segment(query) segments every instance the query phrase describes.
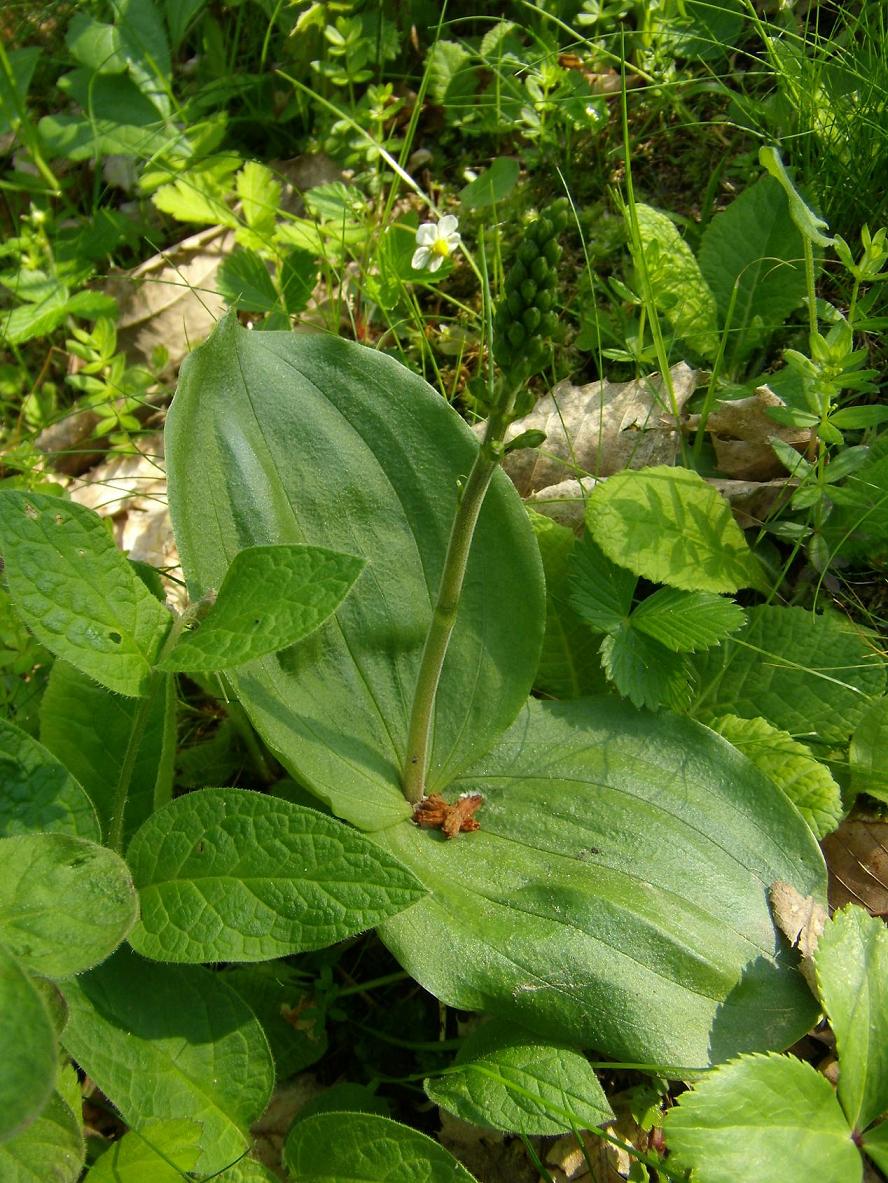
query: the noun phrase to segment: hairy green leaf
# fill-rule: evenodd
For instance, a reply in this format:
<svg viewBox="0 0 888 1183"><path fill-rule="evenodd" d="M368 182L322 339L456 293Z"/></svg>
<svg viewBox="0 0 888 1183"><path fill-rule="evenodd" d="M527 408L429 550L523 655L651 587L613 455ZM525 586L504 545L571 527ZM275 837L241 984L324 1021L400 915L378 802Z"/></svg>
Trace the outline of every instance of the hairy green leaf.
<svg viewBox="0 0 888 1183"><path fill-rule="evenodd" d="M59 832L97 841L101 837L96 813L87 795L68 770L48 750L26 733L9 722L0 719L0 778L4 787L0 800L0 837L39 832Z"/></svg>
<svg viewBox="0 0 888 1183"><path fill-rule="evenodd" d="M256 961L324 947L372 927L426 894L414 875L387 856L359 832L322 814L274 797L238 789L204 789L179 798L157 812L139 829L126 854L139 892L141 919L129 938L136 951L158 960L181 962Z"/></svg>
<svg viewBox="0 0 888 1183"><path fill-rule="evenodd" d="M691 652L711 647L746 624L746 616L738 604L709 592L692 592L666 587L655 592L636 607L631 617L632 626L675 652Z"/></svg>
<svg viewBox="0 0 888 1183"><path fill-rule="evenodd" d="M542 1043L506 1022L494 1019L472 1032L459 1051L451 1071L440 1077L426 1080L424 1086L429 1098L466 1122L505 1131L534 1135L553 1135L575 1128L590 1129L613 1119L613 1112L586 1057L568 1047Z"/></svg>
<svg viewBox="0 0 888 1183"><path fill-rule="evenodd" d="M648 715L609 698L563 703L532 702L497 746L453 784L451 792L480 791L486 800L477 815L482 829L447 842L440 833L401 823L373 836L425 881L432 894L381 926L380 934L404 966L426 988L451 1006L491 1011L557 1042L594 1047L619 1059L694 1067L749 1049L786 1046L802 1034L816 1013L815 1003L771 919L766 891L779 878L823 901L826 875L814 836L798 814L747 760L706 729L682 717Z"/></svg>
<svg viewBox="0 0 888 1183"><path fill-rule="evenodd" d="M291 1175L302 1183L391 1183L395 1180L414 1183L475 1183L472 1175L439 1143L409 1127L378 1115L340 1112L320 1114L295 1123L287 1137L284 1147L284 1162Z"/></svg>
<svg viewBox="0 0 888 1183"><path fill-rule="evenodd" d="M137 913L136 893L126 865L113 851L81 838L58 833L22 835L0 839L0 938L31 972L50 978L62 978L89 968L108 956L119 945L134 924Z"/></svg>
<svg viewBox="0 0 888 1183"><path fill-rule="evenodd" d="M718 348L715 301L692 253L672 222L665 214L639 202L635 207L646 272L656 307L665 316L677 338L686 343L697 354L710 360L714 357Z"/></svg>
<svg viewBox="0 0 888 1183"><path fill-rule="evenodd" d="M865 712L869 698L883 694L886 677L885 664L862 633L837 614L818 615L803 608L762 605L749 610L747 627L717 648L692 659L698 675L698 696L691 712L702 718L731 713L746 718L764 717L776 727L799 739L808 736L827 742L844 744Z"/></svg>
<svg viewBox="0 0 888 1183"><path fill-rule="evenodd" d="M232 685L259 732L297 779L330 804L337 815L370 829L410 815L399 785L411 702L456 503L457 481L468 473L479 445L469 430L439 395L389 357L333 337L245 331L227 317L207 343L188 358L166 428L172 519L193 598L218 585L234 554L250 545L309 543L367 558L368 569L333 618L300 645L249 664L231 676ZM445 663L436 708L429 792L445 786L459 769L489 746L520 709L536 671L543 629L543 582L538 549L518 495L503 473L497 473L482 508L461 607Z"/></svg>
<svg viewBox="0 0 888 1183"><path fill-rule="evenodd" d="M218 597L197 630L183 635L160 665L161 669L209 672L236 667L296 643L318 628L339 606L365 565L364 560L316 546L254 546L236 554L223 580Z"/></svg>
<svg viewBox="0 0 888 1183"><path fill-rule="evenodd" d="M41 1113L20 1132L7 1141L0 1142L0 1177L6 1183L75 1183L81 1178L86 1151L80 1120L59 1093L53 1093Z"/></svg>
<svg viewBox="0 0 888 1183"><path fill-rule="evenodd" d="M0 943L0 1045L4 1049L0 1063L0 1143L11 1137L23 1126L37 1117L46 1105L52 1092L56 1078L58 1053L54 1028L44 1000L13 953L4 943ZM0 1164L4 1161L0 1144Z"/></svg>
<svg viewBox="0 0 888 1183"><path fill-rule="evenodd" d="M818 989L835 1034L840 1067L838 1095L849 1124L860 1132L888 1109L888 930L881 919L871 916L862 908L850 905L836 913L824 929L815 956Z"/></svg>
<svg viewBox="0 0 888 1183"><path fill-rule="evenodd" d="M85 507L50 495L6 490L0 493L0 543L6 564L9 588L17 611L36 637L49 649L113 691L138 698L147 692L151 669L170 624L170 614L150 593L116 546L101 517Z"/></svg>
<svg viewBox="0 0 888 1183"><path fill-rule="evenodd" d="M729 592L756 584L760 577L757 564L725 500L695 472L682 468L660 466L617 473L597 485L587 500L586 525L594 540L612 561L649 580L692 591Z"/></svg>
<svg viewBox="0 0 888 1183"><path fill-rule="evenodd" d="M199 1126L201 1153L197 1166L203 1174L221 1170L239 1158L250 1144L248 1129L264 1110L273 1087L273 1063L262 1029L245 1003L220 977L200 967L165 966L146 961L123 949L97 969L64 983L63 991L70 1012L62 1043L135 1131L154 1120L185 1119Z"/></svg>
<svg viewBox="0 0 888 1183"><path fill-rule="evenodd" d="M809 748L793 739L787 732L779 729L761 718L746 719L728 713L708 721L710 726L735 746L781 789L796 806L819 839L836 829L844 815L841 792L826 766L816 759Z"/></svg>
<svg viewBox="0 0 888 1183"><path fill-rule="evenodd" d="M740 1179L754 1180L758 1183L785 1183L789 1180L809 1178L821 1183L860 1183L863 1165L829 1081L808 1064L788 1056L753 1055L719 1067L683 1096L667 1115L665 1128L671 1163L678 1171L693 1168L698 1183L736 1183Z"/></svg>

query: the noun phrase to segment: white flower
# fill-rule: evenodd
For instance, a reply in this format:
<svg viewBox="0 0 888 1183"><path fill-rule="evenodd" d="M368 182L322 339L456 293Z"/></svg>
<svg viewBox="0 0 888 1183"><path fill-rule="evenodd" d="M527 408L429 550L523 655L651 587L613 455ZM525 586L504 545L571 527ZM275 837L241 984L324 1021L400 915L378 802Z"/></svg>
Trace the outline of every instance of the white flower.
<svg viewBox="0 0 888 1183"><path fill-rule="evenodd" d="M412 257L411 265L414 270L428 269L433 272L439 269L444 259L450 256L455 249L460 245L461 239L457 231L458 219L452 215L444 215L437 224L432 222L424 223L418 227L416 234L417 248Z"/></svg>

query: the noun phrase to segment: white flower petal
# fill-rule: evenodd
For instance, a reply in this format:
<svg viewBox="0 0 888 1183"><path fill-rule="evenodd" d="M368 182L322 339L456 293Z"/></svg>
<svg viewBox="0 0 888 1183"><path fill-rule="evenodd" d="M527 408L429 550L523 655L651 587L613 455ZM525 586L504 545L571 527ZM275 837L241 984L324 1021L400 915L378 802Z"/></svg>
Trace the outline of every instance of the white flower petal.
<svg viewBox="0 0 888 1183"><path fill-rule="evenodd" d="M420 225L416 232L416 243L420 246L430 246L438 238L438 227L433 223L425 223Z"/></svg>
<svg viewBox="0 0 888 1183"><path fill-rule="evenodd" d="M428 265L430 271L434 272L438 270L442 264L443 258L440 254L435 254Z"/></svg>
<svg viewBox="0 0 888 1183"><path fill-rule="evenodd" d="M416 270L422 270L427 267L431 253L428 247L424 246L420 246L413 254L411 262L411 267Z"/></svg>
<svg viewBox="0 0 888 1183"><path fill-rule="evenodd" d="M453 215L446 215L439 220L438 227L439 236L443 237L447 237L457 230L458 226L458 218Z"/></svg>

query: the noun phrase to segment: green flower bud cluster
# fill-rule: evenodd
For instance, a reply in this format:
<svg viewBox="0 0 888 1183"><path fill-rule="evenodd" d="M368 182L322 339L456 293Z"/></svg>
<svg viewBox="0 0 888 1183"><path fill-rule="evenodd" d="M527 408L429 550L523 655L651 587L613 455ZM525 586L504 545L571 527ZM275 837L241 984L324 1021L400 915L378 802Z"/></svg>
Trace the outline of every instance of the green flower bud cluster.
<svg viewBox="0 0 888 1183"><path fill-rule="evenodd" d="M569 207L565 198L555 200L546 211L529 224L506 276L504 294L496 309L494 319L494 357L503 371L525 379L545 367L549 352L544 343L556 334L558 323L555 307L557 284L557 270L561 255L559 237L569 223Z"/></svg>

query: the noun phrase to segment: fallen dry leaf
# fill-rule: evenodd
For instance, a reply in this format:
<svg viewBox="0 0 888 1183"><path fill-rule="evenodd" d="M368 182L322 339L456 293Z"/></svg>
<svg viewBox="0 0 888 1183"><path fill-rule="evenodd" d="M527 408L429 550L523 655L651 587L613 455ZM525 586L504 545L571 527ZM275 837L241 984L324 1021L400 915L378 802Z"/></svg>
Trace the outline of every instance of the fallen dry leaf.
<svg viewBox="0 0 888 1183"><path fill-rule="evenodd" d="M833 910L849 903L860 905L876 916L888 917L888 820L857 815L847 819L831 834L822 840L821 845L829 872L829 903Z"/></svg>
<svg viewBox="0 0 888 1183"><path fill-rule="evenodd" d="M680 429L659 374L646 378L618 384L600 381L576 387L567 381L559 383L550 394L542 398L528 415L512 423L506 434L506 442L529 430L543 430L547 438L540 449L517 450L505 456L504 467L523 497L583 474L606 476L624 469L674 463L680 451ZM681 362L670 371L675 398L675 409L679 415L696 386L696 371ZM483 432L483 424L474 428L479 435Z"/></svg>
<svg viewBox="0 0 888 1183"><path fill-rule="evenodd" d="M816 993L816 981L812 959L823 931L828 915L826 909L815 901L812 896L803 896L790 884L783 881L776 881L770 886L769 895L772 912L775 921L792 946L798 949L801 959L799 968L812 990Z"/></svg>
<svg viewBox="0 0 888 1183"><path fill-rule="evenodd" d="M517 1139L512 1139L494 1129L483 1129L462 1121L440 1108L441 1127L438 1136L439 1142L475 1176L487 1183L536 1183L537 1175L527 1157L524 1145Z"/></svg>
<svg viewBox="0 0 888 1183"><path fill-rule="evenodd" d="M169 601L180 610L185 605L185 591L167 503L167 483L163 457L163 435L158 433L137 438L137 454L115 454L81 478L69 481L70 498L113 521L116 544L131 558L161 569Z"/></svg>
<svg viewBox="0 0 888 1183"><path fill-rule="evenodd" d="M764 481L787 474L770 443L770 438L776 436L801 452L809 448L813 439L813 430L780 426L765 413L769 407L785 407L785 402L766 385L757 388L753 395L742 399L720 401L717 408L706 418L705 431L710 435L715 452L717 469L728 477L750 481ZM699 427L700 415L688 416L687 425L691 431Z"/></svg>

